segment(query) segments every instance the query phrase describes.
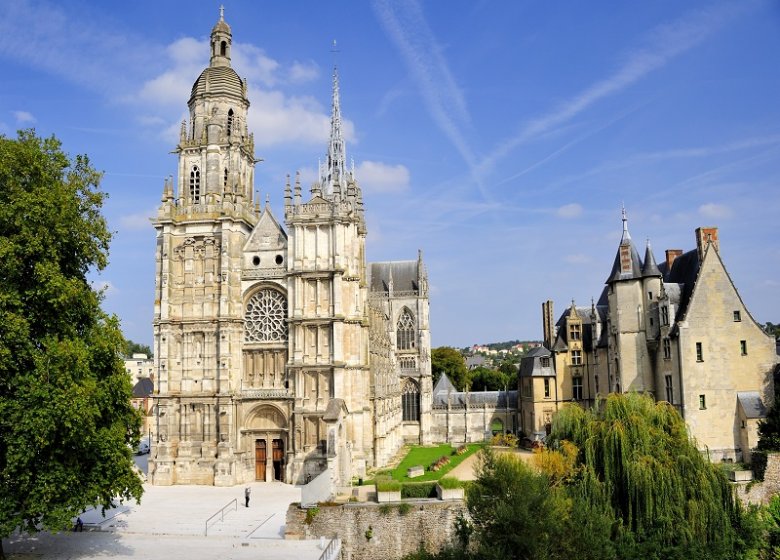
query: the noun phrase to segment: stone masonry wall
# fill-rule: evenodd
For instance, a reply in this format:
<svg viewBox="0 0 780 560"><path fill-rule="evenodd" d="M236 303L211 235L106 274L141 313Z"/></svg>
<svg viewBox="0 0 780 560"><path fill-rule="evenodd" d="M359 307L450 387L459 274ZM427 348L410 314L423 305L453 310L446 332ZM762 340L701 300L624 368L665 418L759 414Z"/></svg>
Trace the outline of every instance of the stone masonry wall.
<svg viewBox="0 0 780 560"><path fill-rule="evenodd" d="M338 506L319 506L319 511L310 524L306 524L306 510L292 504L287 511L285 539L295 539L340 538L342 542L341 560L352 560L399 559L423 546L429 551L437 552L446 545L456 544L457 540L454 530L457 514L468 512L463 500L442 501L434 500L406 500L390 504L362 503L350 503ZM407 505L411 508L405 514L398 509L401 504ZM371 539L365 536L370 527Z"/></svg>
<svg viewBox="0 0 780 560"><path fill-rule="evenodd" d="M772 453L767 455L767 463L763 481L756 483L741 483L737 484L737 495L743 504L753 503L754 504L767 504L772 496L780 494L780 453Z"/></svg>

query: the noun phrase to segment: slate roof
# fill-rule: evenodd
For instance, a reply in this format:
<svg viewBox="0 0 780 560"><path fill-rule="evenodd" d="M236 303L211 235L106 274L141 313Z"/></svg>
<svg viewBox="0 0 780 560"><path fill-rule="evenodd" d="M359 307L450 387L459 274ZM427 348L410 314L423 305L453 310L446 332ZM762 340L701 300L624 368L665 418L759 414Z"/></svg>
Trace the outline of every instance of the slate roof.
<svg viewBox="0 0 780 560"><path fill-rule="evenodd" d="M648 243L646 247L644 262L642 269L642 276L644 277L663 276L657 265L649 243Z"/></svg>
<svg viewBox="0 0 780 560"><path fill-rule="evenodd" d="M543 347L538 347L521 358L519 374L520 377L550 377L555 375L554 371L551 365L547 367L542 367L541 362L541 358L551 356L551 351Z"/></svg>
<svg viewBox="0 0 780 560"><path fill-rule="evenodd" d="M391 273L392 273L393 287L394 292L418 291L418 260L411 260L409 261L402 261L380 262L369 263L368 271L370 291L376 293L388 293Z"/></svg>
<svg viewBox="0 0 780 560"><path fill-rule="evenodd" d="M684 316L693 291L696 279L698 275L700 264L697 250L691 250L675 259L671 268L664 279L665 289L667 289L666 284L679 284L680 295L675 320L681 320Z"/></svg>
<svg viewBox="0 0 780 560"><path fill-rule="evenodd" d="M516 390L506 391L495 391L467 392L457 391L448 378L446 374L442 374L433 391L433 405L445 406L449 403L453 407L464 407L467 399L470 406L486 404L498 408L517 408L518 396Z"/></svg>
<svg viewBox="0 0 780 560"><path fill-rule="evenodd" d="M577 316L582 322L583 327L582 332L582 338L583 348L588 349L593 348L593 322L592 313L593 309L590 307L574 307ZM571 313L573 307L569 307L562 314L556 323L557 331L555 340L552 350L558 352L566 351L568 348L568 341L569 333L565 327L566 323L566 319ZM606 300L604 304L599 303L595 306L596 314L595 320L602 325L600 333L600 338L596 343L597 347L606 346L607 342L607 331L606 327L607 307ZM601 299L607 300L603 292Z"/></svg>
<svg viewBox="0 0 780 560"><path fill-rule="evenodd" d="M737 392L737 398L746 418L751 419L762 418L766 418L766 408L761 400L759 392L755 391L747 391L745 392Z"/></svg>
<svg viewBox="0 0 780 560"><path fill-rule="evenodd" d="M637 251L632 242L630 244L630 251L632 268L630 273L622 273L621 270L620 248L619 248L614 261L612 269L605 283L610 283L621 280L640 278L642 275L642 264Z"/></svg>
<svg viewBox="0 0 780 560"><path fill-rule="evenodd" d="M147 378L142 378L134 385L132 393L134 398L144 398L148 397L152 395L154 391L154 385L151 379Z"/></svg>

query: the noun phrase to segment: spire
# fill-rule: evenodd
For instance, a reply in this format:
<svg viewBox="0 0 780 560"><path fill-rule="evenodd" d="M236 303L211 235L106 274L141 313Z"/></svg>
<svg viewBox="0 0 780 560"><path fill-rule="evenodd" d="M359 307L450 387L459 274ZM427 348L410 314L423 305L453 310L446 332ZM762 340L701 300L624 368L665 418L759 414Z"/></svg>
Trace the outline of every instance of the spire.
<svg viewBox="0 0 780 560"><path fill-rule="evenodd" d="M642 277L657 276L662 276L654 258L651 247L649 238L647 241L643 267L642 268Z"/></svg>
<svg viewBox="0 0 780 560"><path fill-rule="evenodd" d="M624 204L622 206L622 214L623 232L621 242L623 244L631 241L631 237L628 230L627 221L627 215L626 210Z"/></svg>
<svg viewBox="0 0 780 560"><path fill-rule="evenodd" d="M637 251L633 244L628 230L626 210L624 204L622 207L622 225L623 229L622 236L612 269L606 283L620 280L639 279L642 275L642 265Z"/></svg>
<svg viewBox="0 0 780 560"><path fill-rule="evenodd" d="M333 78L332 111L331 120L331 129L325 165L321 169L321 187L324 194L328 195L332 193L334 184L340 184L347 179L346 174L346 153L342 130L342 125L340 107L338 70L334 65Z"/></svg>

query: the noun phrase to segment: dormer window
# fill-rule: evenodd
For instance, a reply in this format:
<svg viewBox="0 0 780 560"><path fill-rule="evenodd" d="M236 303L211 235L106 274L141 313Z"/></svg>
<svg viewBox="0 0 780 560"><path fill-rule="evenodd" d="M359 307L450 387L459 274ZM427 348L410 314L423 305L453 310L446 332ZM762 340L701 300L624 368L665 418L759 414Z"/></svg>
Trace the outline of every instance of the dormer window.
<svg viewBox="0 0 780 560"><path fill-rule="evenodd" d="M548 357L541 357L540 360L541 367L549 368L550 366L550 358Z"/></svg>
<svg viewBox="0 0 780 560"><path fill-rule="evenodd" d="M581 340L581 325L578 323L574 323L570 325L570 340L574 341L575 340Z"/></svg>

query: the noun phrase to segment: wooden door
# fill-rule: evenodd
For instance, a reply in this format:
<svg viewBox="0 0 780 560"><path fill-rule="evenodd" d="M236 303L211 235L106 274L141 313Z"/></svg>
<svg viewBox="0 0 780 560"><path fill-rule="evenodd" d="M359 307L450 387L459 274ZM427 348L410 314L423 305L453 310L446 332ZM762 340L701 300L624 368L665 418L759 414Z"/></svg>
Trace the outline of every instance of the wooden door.
<svg viewBox="0 0 780 560"><path fill-rule="evenodd" d="M256 440L255 450L256 470L256 480L262 481L266 480L266 440Z"/></svg>

